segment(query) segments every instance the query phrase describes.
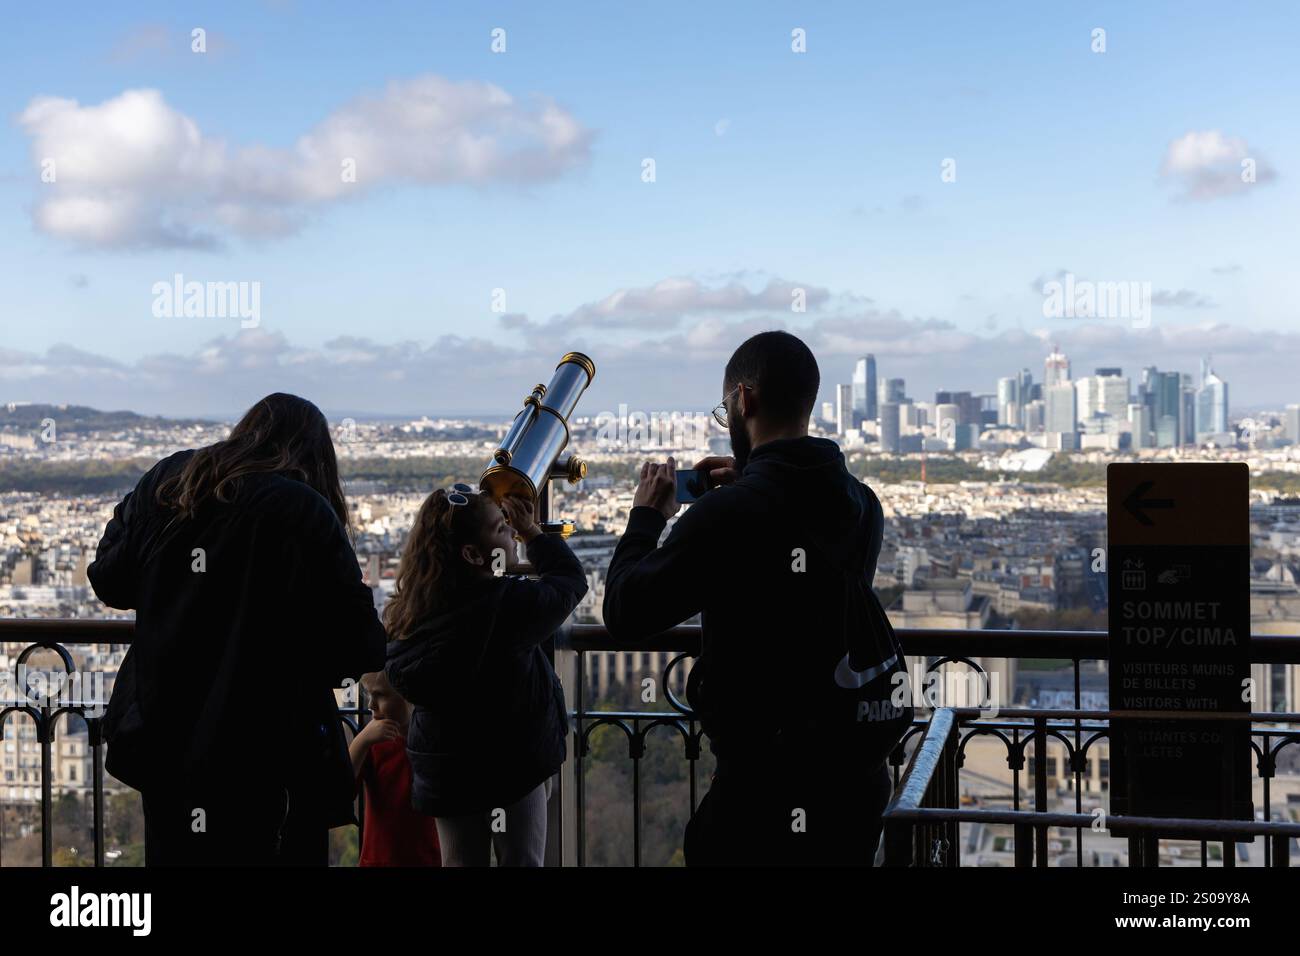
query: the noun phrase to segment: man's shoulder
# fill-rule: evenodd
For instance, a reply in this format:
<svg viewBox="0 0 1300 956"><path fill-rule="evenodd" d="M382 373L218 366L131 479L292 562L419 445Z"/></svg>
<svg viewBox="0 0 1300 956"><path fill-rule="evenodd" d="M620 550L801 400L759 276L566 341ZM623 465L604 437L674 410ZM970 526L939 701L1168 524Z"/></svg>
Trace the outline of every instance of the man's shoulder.
<svg viewBox="0 0 1300 956"><path fill-rule="evenodd" d="M753 489L738 483L720 486L708 491L679 514L675 526L682 525L687 529L707 527L712 531L719 530L752 520L754 514L764 507L760 494Z"/></svg>

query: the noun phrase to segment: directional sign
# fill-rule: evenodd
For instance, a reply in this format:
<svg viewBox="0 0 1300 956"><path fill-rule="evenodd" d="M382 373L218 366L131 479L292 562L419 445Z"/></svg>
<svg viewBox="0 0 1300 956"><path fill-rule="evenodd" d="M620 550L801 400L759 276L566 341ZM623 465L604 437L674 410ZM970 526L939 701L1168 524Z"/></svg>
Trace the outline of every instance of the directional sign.
<svg viewBox="0 0 1300 956"><path fill-rule="evenodd" d="M1115 463L1108 466L1109 697L1111 710L1171 711L1209 713L1250 712L1249 513L1249 472L1246 463ZM1245 721L1112 719L1111 724L1111 812L1116 814L1252 820L1249 729Z"/></svg>

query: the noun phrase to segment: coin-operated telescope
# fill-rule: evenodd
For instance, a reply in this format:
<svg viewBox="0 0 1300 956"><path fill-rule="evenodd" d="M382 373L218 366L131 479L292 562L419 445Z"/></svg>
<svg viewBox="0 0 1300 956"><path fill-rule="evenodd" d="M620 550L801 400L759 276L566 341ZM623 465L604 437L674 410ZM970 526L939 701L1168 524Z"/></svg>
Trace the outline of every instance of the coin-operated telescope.
<svg viewBox="0 0 1300 956"><path fill-rule="evenodd" d="M571 352L562 357L549 384L538 384L524 400L523 405L479 480L480 490L498 502L510 495L523 496L535 502L539 524L545 532L567 536L575 530L571 522L552 520L552 480L563 479L575 484L586 476L587 463L572 453L564 455L570 437L568 421L580 398L595 377L595 363L583 353Z"/></svg>

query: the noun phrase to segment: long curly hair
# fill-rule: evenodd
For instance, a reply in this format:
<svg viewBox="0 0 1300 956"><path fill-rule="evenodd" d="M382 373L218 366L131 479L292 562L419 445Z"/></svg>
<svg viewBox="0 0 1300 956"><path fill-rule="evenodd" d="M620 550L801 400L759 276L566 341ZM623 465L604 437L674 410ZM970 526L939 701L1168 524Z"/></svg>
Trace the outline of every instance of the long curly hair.
<svg viewBox="0 0 1300 956"><path fill-rule="evenodd" d="M186 463L181 472L161 483L156 494L158 502L189 517L209 500L232 501L244 476L259 473L278 473L309 485L326 499L344 527L350 531L349 513L340 481L336 455L328 423L316 405L305 399L286 393L272 393L253 405L233 428L228 438L198 450Z"/></svg>
<svg viewBox="0 0 1300 956"><path fill-rule="evenodd" d="M428 617L446 608L460 585L469 575L469 567L460 555L464 544L476 544L496 505L488 495L467 494L468 504L452 506L445 490L439 489L426 498L404 543L394 590L384 608L384 623L390 639L405 640Z"/></svg>

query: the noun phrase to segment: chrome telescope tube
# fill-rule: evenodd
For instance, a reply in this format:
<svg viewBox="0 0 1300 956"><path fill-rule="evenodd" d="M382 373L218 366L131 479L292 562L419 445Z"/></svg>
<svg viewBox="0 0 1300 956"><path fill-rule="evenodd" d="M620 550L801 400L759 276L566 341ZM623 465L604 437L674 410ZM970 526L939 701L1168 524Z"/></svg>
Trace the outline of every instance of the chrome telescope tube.
<svg viewBox="0 0 1300 956"><path fill-rule="evenodd" d="M515 418L479 480L480 490L499 502L506 496L519 495L537 501L551 477L564 477L575 483L586 474L585 462L573 456L562 462L559 458L571 439L567 422L579 400L594 378L595 366L591 359L582 353L570 352L561 359L549 384L536 386L524 400L524 406Z"/></svg>

